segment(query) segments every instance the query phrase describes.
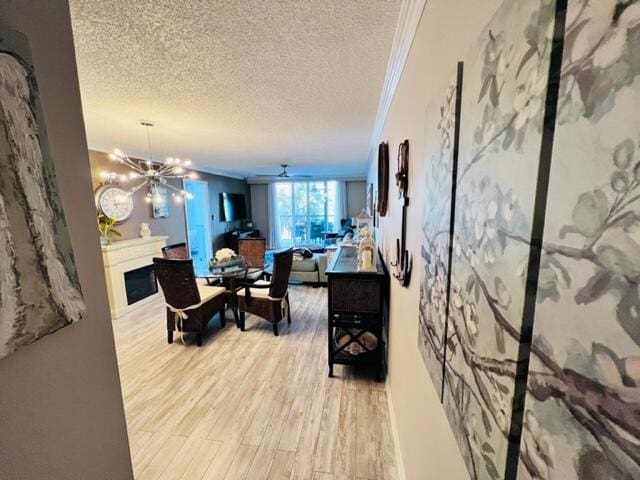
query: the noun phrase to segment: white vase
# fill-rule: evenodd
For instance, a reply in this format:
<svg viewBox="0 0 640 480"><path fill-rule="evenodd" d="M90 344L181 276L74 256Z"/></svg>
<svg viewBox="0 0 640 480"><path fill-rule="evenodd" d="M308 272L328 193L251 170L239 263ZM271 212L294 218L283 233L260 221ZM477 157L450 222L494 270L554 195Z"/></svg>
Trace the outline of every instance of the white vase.
<svg viewBox="0 0 640 480"><path fill-rule="evenodd" d="M145 238L149 238L151 235L151 231L150 227L148 223L141 223L140 230L140 237Z"/></svg>

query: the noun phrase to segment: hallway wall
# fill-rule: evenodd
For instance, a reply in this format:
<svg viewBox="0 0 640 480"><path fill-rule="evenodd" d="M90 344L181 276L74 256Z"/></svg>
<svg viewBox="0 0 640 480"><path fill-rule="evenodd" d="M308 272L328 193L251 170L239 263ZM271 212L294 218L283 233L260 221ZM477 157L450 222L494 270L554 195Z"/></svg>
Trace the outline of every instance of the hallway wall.
<svg viewBox="0 0 640 480"><path fill-rule="evenodd" d="M74 480L103 479L126 480L132 478L132 473L118 371L97 230L86 139L83 122L68 4L64 1L6 0L0 3L0 19L2 25L25 34L29 40L51 152L55 165L60 194L71 239L81 286L87 308L85 318L0 360L0 478L10 480Z"/></svg>
<svg viewBox="0 0 640 480"><path fill-rule="evenodd" d="M408 138L410 143L410 169L409 188L410 204L407 222L407 245L414 259L414 270L409 288L402 288L395 279L391 279L388 388L402 457L399 462L403 464L407 479L466 479L468 474L451 429L418 349L418 313L420 278L420 230L423 198L425 134L425 108L455 71L457 60L462 58L496 10L500 0L428 0L424 10L383 130L378 141L388 141L390 154L389 207L387 215L381 218L377 242L387 264L393 259L396 238L400 236L402 210L393 176L397 169L396 157L398 144ZM371 157L368 181L376 185L377 168Z"/></svg>

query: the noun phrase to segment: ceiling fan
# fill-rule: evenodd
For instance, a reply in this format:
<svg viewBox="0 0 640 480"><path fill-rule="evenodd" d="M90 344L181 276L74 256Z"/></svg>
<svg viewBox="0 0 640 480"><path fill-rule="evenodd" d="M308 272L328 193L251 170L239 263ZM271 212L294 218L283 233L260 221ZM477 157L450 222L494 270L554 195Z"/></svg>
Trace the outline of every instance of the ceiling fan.
<svg viewBox="0 0 640 480"><path fill-rule="evenodd" d="M255 175L258 177L281 178L279 179L298 178L309 178L312 176L310 175L299 175L295 174L291 175L287 172L288 164L281 164L280 166L282 167L283 171L278 174L272 175Z"/></svg>

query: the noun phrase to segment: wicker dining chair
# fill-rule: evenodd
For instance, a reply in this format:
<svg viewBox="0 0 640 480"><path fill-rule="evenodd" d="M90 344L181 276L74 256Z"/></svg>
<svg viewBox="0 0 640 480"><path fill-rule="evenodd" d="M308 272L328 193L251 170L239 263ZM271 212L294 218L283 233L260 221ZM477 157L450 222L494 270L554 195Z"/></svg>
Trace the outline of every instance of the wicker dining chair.
<svg viewBox="0 0 640 480"><path fill-rule="evenodd" d="M173 334L174 330L196 333L197 345L202 346L202 335L209 321L216 313L220 313L221 326L225 327L225 288L220 286L209 286L197 284L195 279L192 260L179 260L160 258L153 258L155 274L163 292L167 306L166 310L168 342L170 345L173 341ZM175 310L181 310L187 317L179 319Z"/></svg>
<svg viewBox="0 0 640 480"><path fill-rule="evenodd" d="M245 331L245 314L250 313L260 317L272 323L274 335L278 337L278 322L286 316L288 324L291 324L290 302L288 292L288 284L293 258L293 250L291 249L275 252L273 256L273 271L270 283L263 280L252 283L241 284L241 288L237 291L238 307L240 314L240 330Z"/></svg>
<svg viewBox="0 0 640 480"><path fill-rule="evenodd" d="M162 254L165 259L189 259L190 257L187 247L186 242L169 245L162 247Z"/></svg>
<svg viewBox="0 0 640 480"><path fill-rule="evenodd" d="M242 238L238 240L238 254L243 257L248 267L261 269L259 271L248 274L246 279L250 281L256 281L262 278L264 273L263 270L265 267L265 260L266 242L265 238Z"/></svg>

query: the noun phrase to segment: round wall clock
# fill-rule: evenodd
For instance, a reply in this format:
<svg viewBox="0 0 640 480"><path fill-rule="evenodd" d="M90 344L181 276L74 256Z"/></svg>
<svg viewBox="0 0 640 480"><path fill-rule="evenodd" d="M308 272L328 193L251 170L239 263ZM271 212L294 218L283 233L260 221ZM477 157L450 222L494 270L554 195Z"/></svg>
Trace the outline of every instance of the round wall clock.
<svg viewBox="0 0 640 480"><path fill-rule="evenodd" d="M133 199L127 192L118 186L110 185L104 185L96 190L95 196L96 206L99 211L108 217L118 222L126 220L131 214L133 210Z"/></svg>

